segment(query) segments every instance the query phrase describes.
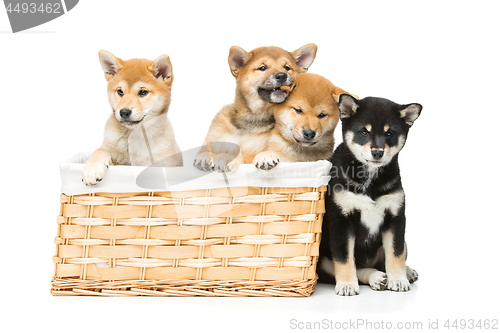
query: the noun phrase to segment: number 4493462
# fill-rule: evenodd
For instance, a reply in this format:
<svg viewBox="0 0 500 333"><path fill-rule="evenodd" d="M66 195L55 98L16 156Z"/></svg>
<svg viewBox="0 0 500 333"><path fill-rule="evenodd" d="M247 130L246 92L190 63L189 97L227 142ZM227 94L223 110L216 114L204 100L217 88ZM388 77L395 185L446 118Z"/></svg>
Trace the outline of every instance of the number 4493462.
<svg viewBox="0 0 500 333"><path fill-rule="evenodd" d="M489 320L489 319L480 320L468 319L469 320L463 319L458 319L452 320L448 319L443 326L448 329L486 329L484 330L493 329L498 330L498 320L496 319Z"/></svg>
<svg viewBox="0 0 500 333"><path fill-rule="evenodd" d="M30 13L46 13L50 14L52 13L57 14L61 14L61 4L57 2L52 3L48 2L49 3L39 3L41 4L33 3L18 3L13 6L12 3L8 3L6 10L9 13L21 13L25 14Z"/></svg>

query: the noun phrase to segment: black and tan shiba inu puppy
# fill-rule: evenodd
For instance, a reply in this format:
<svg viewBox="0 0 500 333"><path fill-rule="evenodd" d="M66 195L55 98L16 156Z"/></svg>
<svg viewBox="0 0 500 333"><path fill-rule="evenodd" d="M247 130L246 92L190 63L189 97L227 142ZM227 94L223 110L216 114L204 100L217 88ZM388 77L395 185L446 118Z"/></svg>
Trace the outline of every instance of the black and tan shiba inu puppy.
<svg viewBox="0 0 500 333"><path fill-rule="evenodd" d="M274 118L271 106L276 103L282 103L287 98L296 75L307 71L314 60L317 48L315 44L308 44L293 52L289 52L277 47L261 47L248 52L237 46L233 46L230 51L228 60L231 72L236 79L236 94L234 103L226 106L215 116L205 140L203 147L195 157L194 164L199 169L208 171L227 172L233 171L242 163L251 163L256 155L267 147L269 133L274 126Z"/></svg>
<svg viewBox="0 0 500 333"><path fill-rule="evenodd" d="M339 112L338 103L340 95L347 92L337 87L325 78L316 74L304 73L297 76L293 85L293 90L288 98L283 103L273 105L273 111L276 123L270 135L268 148L256 156L253 162L256 167L265 170L269 170L275 167L279 161L286 162L308 162L322 160L329 160L333 154L334 142L334 131L339 120Z"/></svg>
<svg viewBox="0 0 500 333"><path fill-rule="evenodd" d="M149 166L156 162L161 162L162 166L182 166L182 156L175 140L173 129L167 117L167 113L170 103L173 76L171 63L167 55L162 55L154 61L143 59L132 59L125 61L118 58L106 51L99 51L100 63L108 83L107 89L109 102L112 108L112 113L105 126L104 139L100 149L95 150L84 166L82 174L82 181L89 186L95 185L101 181L109 165L134 165Z"/></svg>
<svg viewBox="0 0 500 333"><path fill-rule="evenodd" d="M326 205L318 270L319 278L327 282L334 277L336 285L335 290L338 295L355 295L359 293L358 281L364 284L368 284L375 290L408 291L411 283L418 279L417 273L406 265L407 250L405 240L405 196L402 186L398 162L398 154L405 144L410 127L419 116L423 107L419 104L400 105L386 99L369 97L358 100L349 95L342 94L339 107L344 141L335 151L331 161L333 165Z"/></svg>

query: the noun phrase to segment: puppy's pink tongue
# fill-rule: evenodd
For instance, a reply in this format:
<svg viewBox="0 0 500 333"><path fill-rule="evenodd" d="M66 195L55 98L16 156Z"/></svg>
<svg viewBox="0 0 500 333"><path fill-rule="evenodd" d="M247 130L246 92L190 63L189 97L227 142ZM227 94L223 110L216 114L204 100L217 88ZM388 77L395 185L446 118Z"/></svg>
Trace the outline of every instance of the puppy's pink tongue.
<svg viewBox="0 0 500 333"><path fill-rule="evenodd" d="M279 88L283 91L290 91L291 89L291 87L287 86L282 86Z"/></svg>

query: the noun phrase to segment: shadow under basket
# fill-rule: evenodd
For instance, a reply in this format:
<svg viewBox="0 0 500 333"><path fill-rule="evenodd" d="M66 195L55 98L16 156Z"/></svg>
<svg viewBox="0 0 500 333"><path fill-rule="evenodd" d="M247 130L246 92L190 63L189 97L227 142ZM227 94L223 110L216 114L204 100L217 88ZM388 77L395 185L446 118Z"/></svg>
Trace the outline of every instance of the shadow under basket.
<svg viewBox="0 0 500 333"><path fill-rule="evenodd" d="M152 168L111 166L102 182L93 188L87 188L80 183L84 157L79 156L61 165L62 189L60 214L57 219L58 229L56 238L55 275L52 280L51 295L138 296L310 296L317 281L316 269L324 210L324 199L330 166L329 162L323 161L311 163L282 163L270 172L258 170L252 165L243 165L235 172L227 175L203 173L192 167L154 168L165 176L147 184L156 183L156 188L149 188L138 191L140 175ZM167 180L177 176L188 180L169 187ZM124 187L130 188L133 192L122 191ZM206 185L211 188L198 188Z"/></svg>

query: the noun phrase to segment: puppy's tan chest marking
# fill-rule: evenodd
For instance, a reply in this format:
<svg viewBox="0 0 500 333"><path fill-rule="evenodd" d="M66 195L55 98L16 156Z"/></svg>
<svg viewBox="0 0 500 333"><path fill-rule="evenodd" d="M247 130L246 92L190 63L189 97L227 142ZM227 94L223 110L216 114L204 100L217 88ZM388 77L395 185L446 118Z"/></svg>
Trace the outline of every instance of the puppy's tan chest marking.
<svg viewBox="0 0 500 333"><path fill-rule="evenodd" d="M350 191L344 191L339 193L335 193L333 201L340 207L344 216L346 216L357 210L359 210L361 214L361 222L368 230L370 234L376 234L384 220L386 210L387 211L394 216L397 215L404 202L405 195L402 189L393 193L381 196L375 201L368 196L363 194L356 194Z"/></svg>
<svg viewBox="0 0 500 333"><path fill-rule="evenodd" d="M101 147L106 150L110 153L112 158L113 164L120 165L130 165L130 160L128 151L129 145L128 140L128 136L124 136L121 132L117 132L112 130L105 131L105 135L103 143Z"/></svg>

